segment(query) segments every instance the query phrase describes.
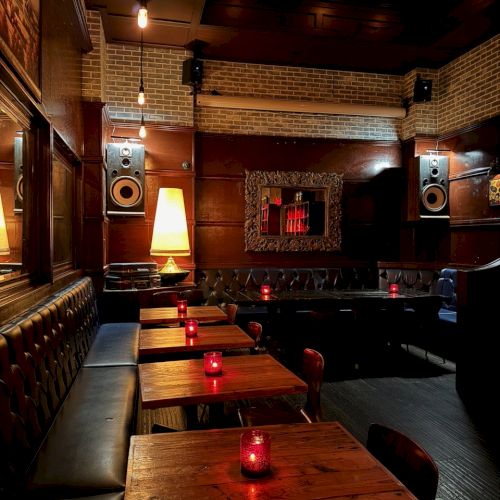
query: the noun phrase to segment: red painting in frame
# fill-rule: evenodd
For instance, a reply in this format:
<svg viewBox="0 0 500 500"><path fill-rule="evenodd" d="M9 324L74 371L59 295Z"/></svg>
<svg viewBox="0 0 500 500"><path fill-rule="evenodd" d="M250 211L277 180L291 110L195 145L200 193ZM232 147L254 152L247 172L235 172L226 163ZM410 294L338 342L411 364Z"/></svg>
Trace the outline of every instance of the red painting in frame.
<svg viewBox="0 0 500 500"><path fill-rule="evenodd" d="M40 0L0 0L0 49L1 55L21 78L36 98L40 101L41 95L39 87L40 81L40 68L39 64L40 58Z"/></svg>

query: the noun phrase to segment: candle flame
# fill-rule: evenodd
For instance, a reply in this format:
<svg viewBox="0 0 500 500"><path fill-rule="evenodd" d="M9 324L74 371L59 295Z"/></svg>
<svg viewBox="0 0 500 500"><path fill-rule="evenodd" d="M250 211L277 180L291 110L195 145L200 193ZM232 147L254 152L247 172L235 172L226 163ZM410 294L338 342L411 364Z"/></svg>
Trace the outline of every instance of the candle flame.
<svg viewBox="0 0 500 500"><path fill-rule="evenodd" d="M213 363L212 361L212 366L213 368L217 368L218 367L218 363L214 361Z"/></svg>
<svg viewBox="0 0 500 500"><path fill-rule="evenodd" d="M250 461L254 462L255 460L256 462L256 457L255 453L251 453L249 456Z"/></svg>

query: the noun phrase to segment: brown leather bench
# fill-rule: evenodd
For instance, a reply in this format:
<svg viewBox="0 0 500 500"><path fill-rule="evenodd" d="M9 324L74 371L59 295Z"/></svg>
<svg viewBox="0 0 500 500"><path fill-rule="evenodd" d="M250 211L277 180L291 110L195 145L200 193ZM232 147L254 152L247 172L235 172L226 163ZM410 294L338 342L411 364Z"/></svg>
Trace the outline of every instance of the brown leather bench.
<svg viewBox="0 0 500 500"><path fill-rule="evenodd" d="M95 292L90 278L82 278L9 322L0 329L0 483L0 498L81 498L110 499L123 498L130 436L134 429L137 391L137 368L139 323L99 324Z"/></svg>

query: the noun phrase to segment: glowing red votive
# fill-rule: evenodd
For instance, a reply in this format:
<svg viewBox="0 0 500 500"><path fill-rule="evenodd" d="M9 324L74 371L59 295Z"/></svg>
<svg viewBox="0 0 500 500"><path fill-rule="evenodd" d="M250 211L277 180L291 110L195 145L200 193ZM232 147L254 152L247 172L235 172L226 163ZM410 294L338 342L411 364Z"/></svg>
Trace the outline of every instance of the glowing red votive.
<svg viewBox="0 0 500 500"><path fill-rule="evenodd" d="M399 287L397 286L399 285L394 283L389 285L389 292L392 293L398 293Z"/></svg>
<svg viewBox="0 0 500 500"><path fill-rule="evenodd" d="M222 375L222 352L218 351L212 351L204 353L204 365L205 375L210 376L217 376Z"/></svg>
<svg viewBox="0 0 500 500"><path fill-rule="evenodd" d="M187 300L179 300L178 299L177 304L178 313L186 313L187 311Z"/></svg>
<svg viewBox="0 0 500 500"><path fill-rule="evenodd" d="M248 430L241 434L240 439L240 460L241 472L248 476L261 476L269 473L271 466L271 437L269 433L259 430Z"/></svg>
<svg viewBox="0 0 500 500"><path fill-rule="evenodd" d="M260 291L261 295L270 295L271 291L271 286L268 284L263 284L262 286L261 284Z"/></svg>
<svg viewBox="0 0 500 500"><path fill-rule="evenodd" d="M189 319L185 320L185 333L186 337L196 337L198 332L198 320L194 319Z"/></svg>

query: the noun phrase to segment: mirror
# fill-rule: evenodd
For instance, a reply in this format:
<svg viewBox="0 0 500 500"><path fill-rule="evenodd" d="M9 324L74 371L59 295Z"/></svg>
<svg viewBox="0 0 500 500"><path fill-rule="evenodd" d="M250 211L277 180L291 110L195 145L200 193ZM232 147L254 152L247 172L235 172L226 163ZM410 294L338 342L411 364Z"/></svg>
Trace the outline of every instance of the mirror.
<svg viewBox="0 0 500 500"><path fill-rule="evenodd" d="M341 238L340 229L341 208L342 176L334 173L293 172L279 171L246 171L245 192L245 250L250 251L340 251Z"/></svg>
<svg viewBox="0 0 500 500"><path fill-rule="evenodd" d="M6 114L0 105L0 280L10 277L12 273L19 274L23 267L22 262L23 220L23 148L24 134L22 128Z"/></svg>

